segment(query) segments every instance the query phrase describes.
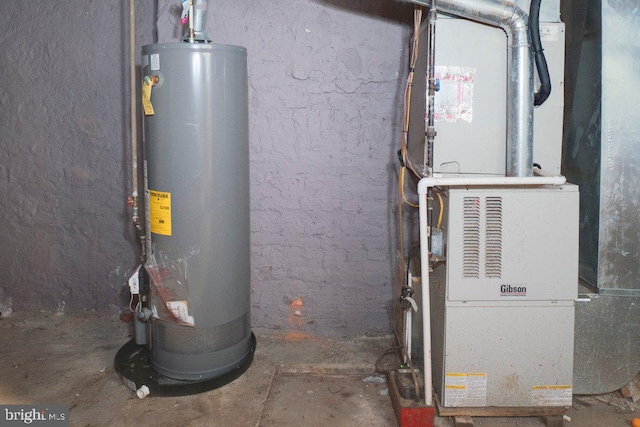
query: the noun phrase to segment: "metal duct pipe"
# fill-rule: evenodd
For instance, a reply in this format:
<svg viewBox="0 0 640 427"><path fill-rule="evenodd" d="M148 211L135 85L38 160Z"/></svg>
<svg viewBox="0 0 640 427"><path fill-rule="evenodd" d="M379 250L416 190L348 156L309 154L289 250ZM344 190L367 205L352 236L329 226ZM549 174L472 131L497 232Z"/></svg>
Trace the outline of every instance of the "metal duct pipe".
<svg viewBox="0 0 640 427"><path fill-rule="evenodd" d="M530 45L530 39L527 13L516 5L513 1L491 0L435 0L438 11L501 28L506 32L508 40L507 103L507 153L506 166L507 176L525 177L533 175L533 93L534 81L533 56ZM430 7L432 0L404 0L423 6Z"/></svg>
<svg viewBox="0 0 640 427"><path fill-rule="evenodd" d="M208 0L192 0L193 8L193 13L191 20L194 31L194 41L199 42L210 43L211 41L205 31L206 17L208 6ZM184 41L189 41L189 28L187 27L182 39Z"/></svg>

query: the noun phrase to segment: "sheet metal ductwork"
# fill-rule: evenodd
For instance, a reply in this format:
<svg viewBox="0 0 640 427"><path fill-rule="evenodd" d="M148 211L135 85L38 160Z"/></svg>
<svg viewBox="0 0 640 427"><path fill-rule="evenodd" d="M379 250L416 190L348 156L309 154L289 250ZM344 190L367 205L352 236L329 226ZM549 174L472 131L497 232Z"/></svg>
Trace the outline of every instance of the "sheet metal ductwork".
<svg viewBox="0 0 640 427"><path fill-rule="evenodd" d="M640 95L640 59L637 54L640 47L640 40L635 36L640 28L640 13L635 2L622 2L588 0L577 2L562 2L562 14L567 24L566 100L563 170L568 178L581 186L580 223L580 298L576 304L575 392L579 394L601 394L616 390L630 382L640 369L640 216L640 194L638 185L640 174L640 124L637 119L640 112L637 100Z"/></svg>

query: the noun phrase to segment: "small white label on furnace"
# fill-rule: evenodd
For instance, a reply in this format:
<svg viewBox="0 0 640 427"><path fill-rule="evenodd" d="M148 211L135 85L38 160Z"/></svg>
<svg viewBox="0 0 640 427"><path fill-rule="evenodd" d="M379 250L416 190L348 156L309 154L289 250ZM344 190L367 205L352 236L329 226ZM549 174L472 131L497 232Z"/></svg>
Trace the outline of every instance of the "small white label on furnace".
<svg viewBox="0 0 640 427"><path fill-rule="evenodd" d="M532 386L531 400L532 406L572 406L572 386L568 385L548 385L546 386Z"/></svg>
<svg viewBox="0 0 640 427"><path fill-rule="evenodd" d="M540 24L540 35L541 41L548 41L553 42L559 40L559 26L556 24Z"/></svg>
<svg viewBox="0 0 640 427"><path fill-rule="evenodd" d="M445 376L445 406L458 407L482 407L486 406L487 388L487 373L447 373Z"/></svg>
<svg viewBox="0 0 640 427"><path fill-rule="evenodd" d="M151 70L154 71L159 70L160 68L160 61L159 54L151 54L150 56L150 60Z"/></svg>

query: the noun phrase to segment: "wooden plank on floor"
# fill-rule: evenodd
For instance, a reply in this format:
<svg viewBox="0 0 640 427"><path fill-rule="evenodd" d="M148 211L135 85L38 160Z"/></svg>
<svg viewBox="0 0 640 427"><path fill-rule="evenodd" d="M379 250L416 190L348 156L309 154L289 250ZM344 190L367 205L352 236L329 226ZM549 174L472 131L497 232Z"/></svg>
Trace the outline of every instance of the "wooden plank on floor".
<svg viewBox="0 0 640 427"><path fill-rule="evenodd" d="M439 416L460 416L483 417L499 417L522 416L563 416L566 411L566 407L443 407L440 403L438 398L436 402Z"/></svg>
<svg viewBox="0 0 640 427"><path fill-rule="evenodd" d="M454 423L455 427L473 427L474 423L472 417L466 416L455 416L454 419Z"/></svg>

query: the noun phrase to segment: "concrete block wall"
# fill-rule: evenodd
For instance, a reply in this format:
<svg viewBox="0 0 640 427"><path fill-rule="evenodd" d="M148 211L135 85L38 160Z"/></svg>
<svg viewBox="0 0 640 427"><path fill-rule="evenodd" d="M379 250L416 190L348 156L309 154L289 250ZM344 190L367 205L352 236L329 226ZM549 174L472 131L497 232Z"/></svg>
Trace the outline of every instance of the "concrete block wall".
<svg viewBox="0 0 640 427"><path fill-rule="evenodd" d="M136 248L128 217L127 199L129 183L128 89L128 4L117 0L92 1L4 0L0 17L0 159L0 311L6 315L10 310L39 309L57 310L102 308L119 304L119 296L127 271L136 261ZM151 25L140 23L140 41L151 32ZM141 10L149 9L150 5L140 4Z"/></svg>
<svg viewBox="0 0 640 427"><path fill-rule="evenodd" d="M337 336L389 333L393 256L395 249L395 153L400 135L401 105L412 7L392 0L360 1L272 0L268 2L220 0L210 2L207 31L215 42L243 45L249 50L252 248L252 315L254 327ZM0 303L16 308L100 308L121 303L125 276L136 261L137 249L125 201L129 191L128 130L127 3L114 0L57 2L8 0L0 32L6 46L0 53L0 105L0 182L1 206ZM139 44L151 43L155 20L160 42L175 42L179 36L179 1L157 0L157 15L153 2L138 1ZM27 39L18 37L24 25L32 34ZM19 17L26 3L30 9L27 17Z"/></svg>

